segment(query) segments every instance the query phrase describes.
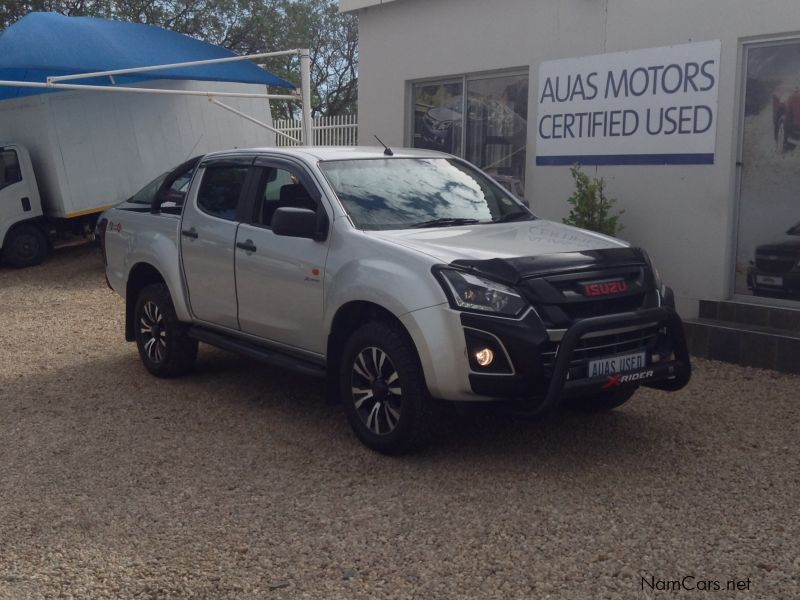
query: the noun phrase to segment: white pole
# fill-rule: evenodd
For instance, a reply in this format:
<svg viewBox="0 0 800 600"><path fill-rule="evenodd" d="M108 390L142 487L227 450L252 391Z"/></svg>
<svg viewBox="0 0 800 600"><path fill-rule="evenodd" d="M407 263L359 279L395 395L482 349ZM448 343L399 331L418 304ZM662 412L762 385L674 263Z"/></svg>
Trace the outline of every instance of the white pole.
<svg viewBox="0 0 800 600"><path fill-rule="evenodd" d="M299 49L301 78L302 114L302 144L308 146L314 145L313 132L313 124L311 114L311 91L310 86L311 76L311 68L310 51L307 49Z"/></svg>
<svg viewBox="0 0 800 600"><path fill-rule="evenodd" d="M118 93L136 93L170 95L196 96L215 97L254 98L278 100L298 100L298 96L294 94L288 95L262 94L230 92L178 90L119 86L105 86L78 84L70 84L35 82L28 82L0 80L0 87L21 87L54 89L94 91Z"/></svg>
<svg viewBox="0 0 800 600"><path fill-rule="evenodd" d="M302 52L309 52L306 50L295 50L290 50L266 53L211 59L159 65L83 73L58 76L49 76L46 81L53 82L107 76L142 73L159 70L164 70L196 66L215 64L220 64L239 61L298 54Z"/></svg>
<svg viewBox="0 0 800 600"><path fill-rule="evenodd" d="M214 104L239 116L272 132L289 140L293 143L297 143L296 139L261 121L213 98L212 96L209 101Z"/></svg>

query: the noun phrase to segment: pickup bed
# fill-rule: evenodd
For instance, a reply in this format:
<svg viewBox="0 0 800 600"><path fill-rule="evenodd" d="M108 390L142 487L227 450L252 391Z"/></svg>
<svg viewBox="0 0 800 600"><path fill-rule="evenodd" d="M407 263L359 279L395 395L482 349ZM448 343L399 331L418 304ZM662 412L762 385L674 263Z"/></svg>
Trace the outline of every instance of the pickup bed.
<svg viewBox="0 0 800 600"><path fill-rule="evenodd" d="M524 205L476 167L450 155L431 151L358 148L270 148L216 153L196 158L160 178L131 200L104 213L98 226L110 286L126 299L126 340L136 341L143 364L154 376L177 376L191 370L201 341L310 376L327 377L360 440L384 453L400 453L422 446L433 433L439 401L503 401L534 415L566 404L588 410L607 410L625 403L640 385L675 391L689 382L690 366L681 320L675 311L671 291L663 284L645 252L616 239L536 218Z"/></svg>

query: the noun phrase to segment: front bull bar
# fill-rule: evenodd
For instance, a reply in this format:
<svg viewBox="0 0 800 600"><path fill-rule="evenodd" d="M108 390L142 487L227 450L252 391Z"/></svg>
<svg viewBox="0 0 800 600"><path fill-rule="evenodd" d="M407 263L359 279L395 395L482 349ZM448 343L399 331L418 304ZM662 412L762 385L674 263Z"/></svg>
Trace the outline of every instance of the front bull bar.
<svg viewBox="0 0 800 600"><path fill-rule="evenodd" d="M630 312L582 319L576 322L565 334L558 348L550 384L544 400L536 412L543 413L557 408L564 397L591 390L602 391L604 384L609 384L609 377L597 377L571 381L567 380L567 376L573 354L577 345L586 334L594 331L655 323L665 328L673 346L674 359L657 363L624 375L648 374L647 378L641 381L643 386L669 391L679 390L688 384L691 376L690 360L681 319L674 309L664 306Z"/></svg>

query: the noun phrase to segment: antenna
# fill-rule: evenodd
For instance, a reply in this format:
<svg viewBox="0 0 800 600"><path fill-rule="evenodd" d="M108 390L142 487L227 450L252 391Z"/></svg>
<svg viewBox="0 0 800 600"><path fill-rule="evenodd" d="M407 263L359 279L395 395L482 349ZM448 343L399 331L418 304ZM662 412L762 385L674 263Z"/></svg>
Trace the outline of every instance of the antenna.
<svg viewBox="0 0 800 600"><path fill-rule="evenodd" d="M384 155L389 156L393 156L394 154L390 147L383 142L377 135L374 135L375 139L385 148L384 153Z"/></svg>

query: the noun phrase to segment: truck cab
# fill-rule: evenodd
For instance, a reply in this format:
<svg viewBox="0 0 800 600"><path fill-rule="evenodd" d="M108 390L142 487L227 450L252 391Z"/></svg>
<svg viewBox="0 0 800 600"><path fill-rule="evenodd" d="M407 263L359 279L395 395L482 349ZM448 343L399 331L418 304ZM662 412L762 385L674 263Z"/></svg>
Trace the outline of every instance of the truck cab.
<svg viewBox="0 0 800 600"><path fill-rule="evenodd" d="M38 264L48 255L49 243L41 221L43 214L40 195L29 152L26 148L18 144L0 144L0 254L4 263L14 267L23 267Z"/></svg>

